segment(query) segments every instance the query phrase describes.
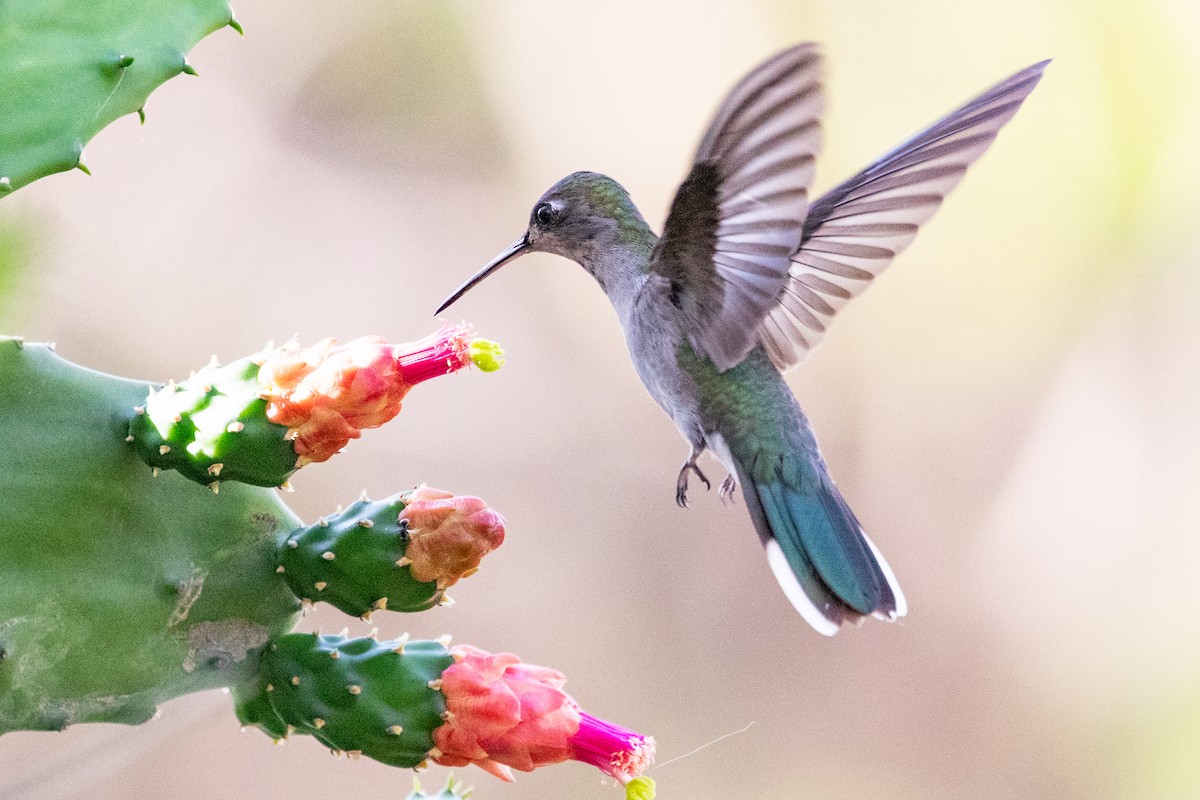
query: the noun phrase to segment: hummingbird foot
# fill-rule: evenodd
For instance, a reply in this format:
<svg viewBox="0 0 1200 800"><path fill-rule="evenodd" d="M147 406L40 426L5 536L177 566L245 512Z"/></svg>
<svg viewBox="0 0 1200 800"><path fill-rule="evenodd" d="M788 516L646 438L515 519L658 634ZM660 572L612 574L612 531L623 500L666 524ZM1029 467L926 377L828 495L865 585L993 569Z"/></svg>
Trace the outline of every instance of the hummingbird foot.
<svg viewBox="0 0 1200 800"><path fill-rule="evenodd" d="M733 501L733 494L737 487L737 482L732 473L728 474L719 486L719 496L722 503L726 504Z"/></svg>
<svg viewBox="0 0 1200 800"><path fill-rule="evenodd" d="M677 481L676 502L682 508L686 508L690 507L687 499L688 477L688 472L694 472L699 479L704 483L706 489L711 490L711 483L697 465L695 460L696 456L692 456L681 468Z"/></svg>

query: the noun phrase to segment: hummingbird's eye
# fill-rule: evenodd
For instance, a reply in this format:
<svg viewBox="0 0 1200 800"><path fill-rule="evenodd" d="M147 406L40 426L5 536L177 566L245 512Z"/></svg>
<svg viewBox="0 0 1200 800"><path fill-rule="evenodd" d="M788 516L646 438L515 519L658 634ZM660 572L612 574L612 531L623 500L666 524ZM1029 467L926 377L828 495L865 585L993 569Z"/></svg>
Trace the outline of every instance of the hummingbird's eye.
<svg viewBox="0 0 1200 800"><path fill-rule="evenodd" d="M536 208L534 212L534 216L539 225L548 226L554 223L557 217L556 211L552 205L548 203L541 203Z"/></svg>

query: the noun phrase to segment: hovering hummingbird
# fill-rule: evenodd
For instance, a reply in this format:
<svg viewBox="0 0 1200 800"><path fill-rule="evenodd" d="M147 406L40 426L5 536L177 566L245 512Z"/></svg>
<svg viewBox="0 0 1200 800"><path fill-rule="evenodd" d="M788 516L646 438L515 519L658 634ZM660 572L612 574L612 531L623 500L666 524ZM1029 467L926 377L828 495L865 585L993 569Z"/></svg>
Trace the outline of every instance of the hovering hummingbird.
<svg viewBox="0 0 1200 800"><path fill-rule="evenodd" d="M908 606L891 569L865 532L829 475L809 423L781 374L798 363L822 338L831 319L905 248L1040 80L1048 60L1018 72L946 116L810 204L807 196L821 139L820 57L814 43L802 43L774 55L743 78L727 96L702 140L690 172L674 198L661 239L650 228L624 188L607 176L577 171L555 184L534 205L526 232L440 304L438 314L503 265L528 252L550 252L575 261L595 278L616 309L635 368L651 397L671 417L691 448L676 482L676 503L686 507L689 473L711 488L696 459L710 447L729 472L718 492L725 501L739 484L774 574L791 603L815 629L826 636L869 615L892 621L905 615Z"/></svg>

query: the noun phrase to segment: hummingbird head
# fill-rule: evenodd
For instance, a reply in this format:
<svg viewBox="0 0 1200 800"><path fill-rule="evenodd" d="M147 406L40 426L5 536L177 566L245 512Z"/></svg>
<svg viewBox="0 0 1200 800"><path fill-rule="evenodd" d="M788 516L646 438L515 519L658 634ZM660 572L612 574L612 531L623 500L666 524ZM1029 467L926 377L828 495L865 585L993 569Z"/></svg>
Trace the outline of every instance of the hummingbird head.
<svg viewBox="0 0 1200 800"><path fill-rule="evenodd" d="M573 173L562 179L541 196L532 209L525 238L527 251L546 252L562 256L588 267L598 254L644 238L649 229L625 188L609 177L598 173L584 171Z"/></svg>
<svg viewBox="0 0 1200 800"><path fill-rule="evenodd" d="M533 206L526 233L487 264L442 303L435 313L441 313L475 285L507 263L528 252L544 252L562 256L579 263L600 282L602 287L606 285L606 266L613 261L603 256L623 251L635 250L646 260L656 239L625 189L613 179L598 173L582 171L568 175L545 192Z"/></svg>

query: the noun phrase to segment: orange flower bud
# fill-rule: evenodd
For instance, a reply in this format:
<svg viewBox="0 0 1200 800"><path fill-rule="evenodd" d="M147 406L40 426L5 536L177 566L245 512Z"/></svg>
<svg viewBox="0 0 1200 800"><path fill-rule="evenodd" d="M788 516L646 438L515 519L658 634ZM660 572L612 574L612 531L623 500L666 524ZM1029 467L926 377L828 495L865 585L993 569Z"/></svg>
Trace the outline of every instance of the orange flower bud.
<svg viewBox="0 0 1200 800"><path fill-rule="evenodd" d="M452 326L413 344L392 345L380 337L363 337L342 345L332 338L305 349L292 342L267 353L258 374L267 404L267 419L290 429L300 465L327 460L350 440L359 437L363 429L377 427L392 419L399 411L405 394L417 383L458 370L473 363L473 339L468 325Z"/></svg>
<svg viewBox="0 0 1200 800"><path fill-rule="evenodd" d="M408 522L410 539L405 555L411 562L411 575L420 582L437 581L439 589L447 588L477 569L484 556L501 545L505 536L504 519L479 498L470 496L454 496L449 492L422 486L411 493L406 506L399 516L400 520Z"/></svg>

